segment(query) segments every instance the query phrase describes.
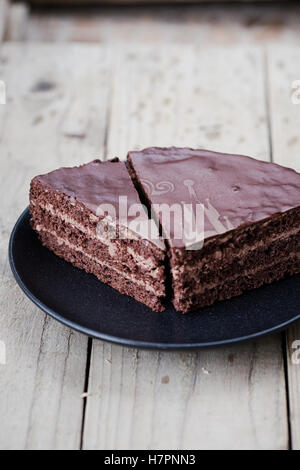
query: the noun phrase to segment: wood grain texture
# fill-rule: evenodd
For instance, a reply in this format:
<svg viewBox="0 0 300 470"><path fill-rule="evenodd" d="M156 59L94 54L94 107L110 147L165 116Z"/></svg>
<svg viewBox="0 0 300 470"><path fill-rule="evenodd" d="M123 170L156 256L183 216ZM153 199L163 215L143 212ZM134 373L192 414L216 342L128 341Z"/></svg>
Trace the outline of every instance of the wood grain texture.
<svg viewBox="0 0 300 470"><path fill-rule="evenodd" d="M0 0L0 44L4 38L6 27L6 23L9 6L8 0Z"/></svg>
<svg viewBox="0 0 300 470"><path fill-rule="evenodd" d="M286 48L274 48L270 47L268 52L268 81L270 108L270 115L273 149L273 156L274 162L293 168L300 172L300 158L299 154L300 144L300 138L299 134L300 124L300 62L299 64L300 55L295 47L290 50Z"/></svg>
<svg viewBox="0 0 300 470"><path fill-rule="evenodd" d="M288 445L288 436L284 371L280 335L236 347L196 353L166 353L139 351L93 342L83 443L85 449L165 449L187 449L192 448L215 449L258 449L262 448L285 449ZM125 157L128 149L139 149L150 145L203 147L217 150L247 153L268 161L270 156L265 89L264 60L262 51L254 49L230 49L205 52L189 47L135 48L124 48L114 55L116 65L112 84L107 146L107 155Z"/></svg>
<svg viewBox="0 0 300 470"><path fill-rule="evenodd" d="M274 162L293 168L299 172L300 170L300 137L299 133L300 125L300 53L296 48L287 50L286 48L270 48L268 52L267 62L268 68L268 82L270 109L271 132L273 151L273 158ZM290 415L292 439L292 445L294 449L300 450L300 356L297 352L300 348L300 321L287 330L286 339L287 347L288 383L290 407ZM297 356L299 360L297 363Z"/></svg>
<svg viewBox="0 0 300 470"><path fill-rule="evenodd" d="M287 448L284 389L282 373L282 360L278 350L278 342L271 337L258 342L233 348L224 348L213 351L203 351L196 353L177 353L138 351L98 342L94 342L93 347L84 439L84 449L248 449Z"/></svg>
<svg viewBox="0 0 300 470"><path fill-rule="evenodd" d="M0 50L1 76L6 82L8 93L6 106L0 104L0 195L2 206L0 221L0 340L6 343L7 363L0 366L0 387L2 391L0 405L0 449L56 448L75 449L80 445L83 403L81 396L84 388L87 352L87 338L48 318L25 297L13 278L8 265L7 248L9 234L17 217L28 203L28 192L30 180L34 175L45 172L60 166L86 162L103 151L108 93L108 55L97 47L29 45L23 43L18 45L4 44ZM76 134L78 127L77 120L80 113L78 107L89 123L80 137ZM68 123L68 134L64 128L63 123ZM79 103L74 114L74 103Z"/></svg>
<svg viewBox="0 0 300 470"><path fill-rule="evenodd" d="M101 44L124 43L156 45L160 47L162 43L173 44L192 44L202 48L243 45L247 47L252 44L284 44L295 47L300 45L300 6L298 2L291 4L272 2L272 4L246 2L230 4L219 3L209 4L156 5L112 7L102 6L92 8L68 9L35 9L31 12L26 36L28 40L41 41L71 41L100 42Z"/></svg>
<svg viewBox="0 0 300 470"><path fill-rule="evenodd" d="M27 31L29 15L29 7L27 3L17 3L15 4L11 4L8 11L7 20L6 32L5 39L11 41L23 41L27 35Z"/></svg>
<svg viewBox="0 0 300 470"><path fill-rule="evenodd" d="M117 155L125 159L128 149L136 150L149 146L185 146L197 148L207 148L218 151L249 154L263 160L270 159L269 150L264 88L263 55L256 50L241 48L219 48L206 53L197 52L193 47L167 46L161 48L159 52L153 48L129 48L119 58L118 70L114 77L107 152L109 157Z"/></svg>
<svg viewBox="0 0 300 470"><path fill-rule="evenodd" d="M291 435L291 445L294 450L300 450L300 325L298 321L297 323L288 329L286 335L286 348L288 372L288 383L289 402Z"/></svg>

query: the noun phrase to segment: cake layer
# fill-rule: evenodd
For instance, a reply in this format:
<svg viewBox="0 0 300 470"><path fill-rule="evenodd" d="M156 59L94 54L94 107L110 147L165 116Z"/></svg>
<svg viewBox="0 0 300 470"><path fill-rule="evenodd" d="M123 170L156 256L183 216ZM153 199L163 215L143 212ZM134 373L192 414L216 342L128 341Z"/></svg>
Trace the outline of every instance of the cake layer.
<svg viewBox="0 0 300 470"><path fill-rule="evenodd" d="M284 213L274 214L274 216L262 222L242 226L233 231L230 231L210 238L204 241L204 247L200 250L188 250L184 248L173 248L171 262L178 264L187 263L191 266L196 265L200 266L209 263L217 261L226 262L227 259L233 257L240 257L246 246L256 246L259 244L263 245L273 238L279 238L284 236L292 230L296 230L300 228L300 206Z"/></svg>
<svg viewBox="0 0 300 470"><path fill-rule="evenodd" d="M139 243L135 240L131 240L107 239L105 243L98 239L97 235L93 233L91 234L88 229L82 226L79 229L68 216L67 218L64 213L57 213L57 215L52 215L49 211L45 211L38 206L31 207L31 212L33 216L33 228L37 231L44 229L52 232L56 232L58 236L69 241L73 244L81 246L86 253L96 258L110 262L112 266L119 267L129 272L139 272L147 278L157 279L161 286L157 285L157 287L163 288L163 284L161 280L164 275L164 269L163 260L158 261L150 252L147 259L139 253Z"/></svg>
<svg viewBox="0 0 300 470"><path fill-rule="evenodd" d="M300 251L300 229L293 229L290 233L270 241L264 245L258 242L257 247L246 247L239 257L233 257L223 260L215 260L211 263L202 264L199 266L182 265L172 269L173 282L176 288L181 288L185 295L199 286L197 285L215 281L217 282L228 279L228 276L245 272L259 266L263 266L270 265L275 260L279 260L289 258L292 254Z"/></svg>
<svg viewBox="0 0 300 470"><path fill-rule="evenodd" d="M74 245L60 238L54 233L50 233L42 230L39 235L42 244L52 251L58 256L71 263L75 266L86 271L96 276L101 281L108 284L122 293L130 296L150 307L154 311L160 312L165 309L164 304L165 297L158 295L156 290L153 286L148 284L143 278L139 279L132 275L127 275L123 272L113 268L107 263L103 262L101 263L97 260L89 256Z"/></svg>
<svg viewBox="0 0 300 470"><path fill-rule="evenodd" d="M241 276L240 271L236 273L230 273L226 278L218 279L217 278L208 282L200 282L194 286L192 290L178 289L174 290L174 298L181 299L185 298L189 296L201 295L219 285L224 285L242 277ZM251 276L263 269L271 270L274 265L279 264L284 265L285 262L289 263L294 262L295 268L299 265L300 250L299 252L295 252L290 255L269 263L270 264L260 265L244 270L242 276Z"/></svg>
<svg viewBox="0 0 300 470"><path fill-rule="evenodd" d="M31 183L30 194L30 211L35 207L39 207L44 210L51 213L51 215L57 215L57 212L63 213L66 222L70 222L81 231L86 231L90 237L95 237L105 243L110 241L110 237L105 236L105 232L100 234L97 228L99 223L103 218L99 216L81 203L76 200L76 204L68 195L58 192L44 183L41 176L33 179ZM136 240L140 251L149 257L149 250L156 259L164 260L165 254L165 245L162 239L155 237L151 239L143 239L136 233L126 227L120 226L112 221L111 224L115 228L117 236L121 228L123 235L132 241ZM140 204L137 196L136 201L129 204ZM124 190L125 194L127 190L125 186ZM146 214L144 219L148 220Z"/></svg>
<svg viewBox="0 0 300 470"><path fill-rule="evenodd" d="M196 310L203 307L211 305L217 301L228 299L240 295L246 291L258 288L265 284L269 284L288 276L300 273L300 253L298 253L297 258L294 256L279 263L274 263L273 265L266 267L259 267L253 272L246 273L213 286L204 286L204 291L199 294L195 293L194 295L186 296L180 298L174 297L173 303L176 310L186 313Z"/></svg>
<svg viewBox="0 0 300 470"><path fill-rule="evenodd" d="M57 238L60 244L63 243L71 248L83 253L88 258L104 266L107 266L119 273L120 273L126 278L133 281L137 278L138 282L142 277L149 289L156 293L159 296L165 296L165 285L161 281L160 277L152 277L147 271L143 271L137 268L131 269L130 264L113 261L109 256L102 256L101 250L97 250L96 255L90 250L78 243L78 238L71 235L67 237L63 233L61 237L59 232L55 231L41 225L37 225L33 224L33 227L38 234L47 233Z"/></svg>

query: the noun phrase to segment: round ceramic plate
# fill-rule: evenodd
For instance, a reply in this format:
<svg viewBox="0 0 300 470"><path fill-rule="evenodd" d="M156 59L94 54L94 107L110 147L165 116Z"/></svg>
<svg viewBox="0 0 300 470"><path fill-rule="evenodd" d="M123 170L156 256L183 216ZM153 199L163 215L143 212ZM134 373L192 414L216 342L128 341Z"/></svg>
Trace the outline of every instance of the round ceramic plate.
<svg viewBox="0 0 300 470"><path fill-rule="evenodd" d="M96 277L72 266L42 246L29 223L30 216L27 208L19 218L12 232L9 247L9 256L11 268L18 283L28 297L45 312L64 324L91 337L135 347L166 349L194 349L238 342L263 335L283 328L300 318L300 274L246 293L241 296L201 309L197 312L185 315L176 312L170 304L164 313L153 313L149 308L129 297L122 295L112 288L98 281Z"/></svg>

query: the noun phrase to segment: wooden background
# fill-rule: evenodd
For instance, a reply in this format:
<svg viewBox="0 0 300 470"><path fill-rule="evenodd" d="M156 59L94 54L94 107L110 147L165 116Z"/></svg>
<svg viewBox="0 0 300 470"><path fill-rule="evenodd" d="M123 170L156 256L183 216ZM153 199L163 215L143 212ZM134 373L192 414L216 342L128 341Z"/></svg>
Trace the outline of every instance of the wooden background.
<svg viewBox="0 0 300 470"><path fill-rule="evenodd" d="M116 155L124 158L128 149L136 149L150 145L170 145L204 147L216 150L249 154L257 158L277 162L300 170L300 105L291 104L292 82L300 78L300 56L295 14L281 16L281 31L258 40L238 21L234 32L242 37L239 46L235 40L222 44L208 40L218 30L211 21L194 32L193 45L179 40L192 20L173 22L168 30L173 40L165 40L166 31L158 18L145 13L144 29L145 41L131 40L140 34L141 25L124 41L124 31L117 33L121 12L107 20L115 33L111 41L106 33L97 39L104 20L102 15L79 24L77 15L69 12L62 18L59 13L31 13L27 7L18 5L17 9L10 6L0 26L0 37L6 39L0 46L0 78L7 84L7 105L0 105L0 232L0 340L6 343L6 365L0 365L0 448L5 449L203 449L300 449L300 366L292 362L293 342L300 339L300 324L293 325L288 331L237 346L189 353L172 353L137 350L90 340L47 317L24 296L15 282L9 268L7 256L8 237L17 217L27 204L29 182L34 175L62 166L86 162L97 156L107 158ZM274 24L268 20L279 15L279 10L267 11L265 28L274 33ZM222 39L232 37L231 25L225 22ZM69 43L80 34L90 43ZM158 48L153 29L163 38ZM252 27L262 30L265 24L260 22ZM4 12L5 2L0 0L0 12ZM194 11L186 9L186 19ZM94 25L88 33L88 24ZM125 16L128 25L131 17Z"/></svg>

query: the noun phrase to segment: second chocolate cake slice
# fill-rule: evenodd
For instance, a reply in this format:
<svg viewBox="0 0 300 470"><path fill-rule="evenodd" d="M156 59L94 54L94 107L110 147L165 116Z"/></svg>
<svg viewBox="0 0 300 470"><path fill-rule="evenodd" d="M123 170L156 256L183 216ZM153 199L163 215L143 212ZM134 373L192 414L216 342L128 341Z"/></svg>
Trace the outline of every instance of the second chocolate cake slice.
<svg viewBox="0 0 300 470"><path fill-rule="evenodd" d="M224 154L201 150L170 148L150 148L140 152L129 152L128 163L132 175L144 198L153 209L162 226L169 248L170 271L173 293L173 303L176 310L187 312L240 294L245 291L300 272L300 175L293 170L270 163L259 161L245 156ZM174 216L178 206L193 210L199 206L199 218L203 218L202 235L191 244L190 238L186 239L184 230L180 233L185 221L180 215ZM171 214L171 224L169 218L163 216Z"/></svg>
<svg viewBox="0 0 300 470"><path fill-rule="evenodd" d="M101 162L96 160L88 164L71 168L61 168L44 175L37 176L31 181L30 200L31 223L42 243L56 254L80 268L95 275L102 281L110 285L122 293L133 297L156 311L164 311L165 291L165 251L164 244L155 231L155 224L148 220L148 216L141 206L140 200L124 164L118 161ZM147 231L150 223L152 231ZM135 218L140 218L137 224Z"/></svg>

